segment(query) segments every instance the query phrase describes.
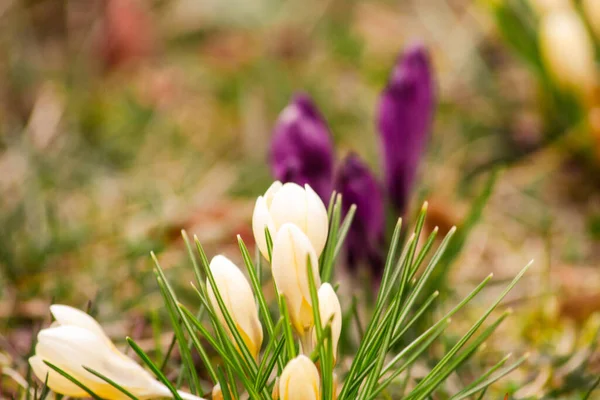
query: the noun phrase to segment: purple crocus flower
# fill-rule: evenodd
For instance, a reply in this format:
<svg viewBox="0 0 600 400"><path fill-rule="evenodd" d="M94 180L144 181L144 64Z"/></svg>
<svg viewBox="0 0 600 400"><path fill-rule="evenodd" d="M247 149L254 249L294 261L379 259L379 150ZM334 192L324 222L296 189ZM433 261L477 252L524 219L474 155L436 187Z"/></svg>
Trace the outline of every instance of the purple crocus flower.
<svg viewBox="0 0 600 400"><path fill-rule="evenodd" d="M270 158L271 169L275 178L283 182L294 182L301 185L309 184L327 205L332 192L334 159L333 144L329 129L324 119L310 98L304 94L297 94L292 101L280 114L275 127L271 145Z"/></svg>
<svg viewBox="0 0 600 400"><path fill-rule="evenodd" d="M381 187L367 166L361 161L357 155L351 153L345 159L339 168L336 179L336 190L342 194L342 209L344 216L353 203L357 206L356 212L346 238L347 259L350 269L355 270L358 265L363 262L369 265L375 277L381 277L383 266L383 258L382 249L385 225L384 206L384 200Z"/></svg>
<svg viewBox="0 0 600 400"><path fill-rule="evenodd" d="M384 156L384 171L386 188L391 202L399 213L403 214L407 206L418 168L419 162L425 149L428 138L434 110L434 85L428 53L422 45L412 45L400 56L387 85L381 96L378 113L378 126L381 137Z"/></svg>

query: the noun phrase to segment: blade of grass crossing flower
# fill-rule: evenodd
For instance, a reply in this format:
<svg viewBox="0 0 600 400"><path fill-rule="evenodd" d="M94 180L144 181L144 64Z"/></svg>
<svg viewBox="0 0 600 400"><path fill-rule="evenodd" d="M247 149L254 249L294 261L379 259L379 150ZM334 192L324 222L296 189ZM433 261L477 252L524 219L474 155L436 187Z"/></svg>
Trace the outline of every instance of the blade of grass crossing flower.
<svg viewBox="0 0 600 400"><path fill-rule="evenodd" d="M349 209L340 226L337 237L333 256L333 260L336 260L344 244L345 239L353 220L357 207L353 204Z"/></svg>
<svg viewBox="0 0 600 400"><path fill-rule="evenodd" d="M200 393L201 389L200 383L196 373L192 355L183 331L181 328L180 318L177 311L175 311L176 305L176 300L170 297L166 285L159 272L156 272L157 277L156 277L165 306L171 322L178 345L183 363L180 374L185 371L189 382L191 392L194 394ZM177 383L181 383L180 379Z"/></svg>
<svg viewBox="0 0 600 400"><path fill-rule="evenodd" d="M329 227L328 236L324 250L321 256L319 270L322 281L327 282L330 280L333 272L334 256L335 249L337 242L338 230L340 225L342 205L341 195L339 193L336 197L335 203L333 209L332 216L329 222Z"/></svg>
<svg viewBox="0 0 600 400"><path fill-rule="evenodd" d="M79 387L87 393L95 400L103 400L90 389L75 378L69 374L53 364L48 361L44 360L44 363L53 370Z"/></svg>
<svg viewBox="0 0 600 400"><path fill-rule="evenodd" d="M262 315L270 338L274 337L274 327L272 317L271 317L267 303L263 293L261 285L247 248L240 235L237 236L237 237L240 250L250 277L250 279L260 311ZM281 368L283 368L283 360L278 359L278 363Z"/></svg>
<svg viewBox="0 0 600 400"><path fill-rule="evenodd" d="M177 400L182 400L179 394L175 388L158 367L154 364L143 350L137 344L134 340L129 337L126 337L126 340L130 346L134 351L151 370L159 381L163 383L169 390L173 396Z"/></svg>
<svg viewBox="0 0 600 400"><path fill-rule="evenodd" d="M528 357L527 353L514 363L511 365L501 370L498 374L491 378L485 380L477 385L466 391L460 393L451 398L451 400L461 400L471 396L480 391L485 391L489 386L510 373L521 365ZM585 396L583 400L588 399ZM598 381L600 382L600 377Z"/></svg>
<svg viewBox="0 0 600 400"><path fill-rule="evenodd" d="M268 254L269 256L269 260L273 259L272 258L273 239L272 238L270 233L267 227L265 227L265 236L267 247Z"/></svg>
<svg viewBox="0 0 600 400"><path fill-rule="evenodd" d="M277 346L269 360L265 365L263 369L259 370L259 375L258 375L256 387L257 391L263 390L267 382L270 375L274 368L276 361L282 353L284 348L285 342L284 340L280 340ZM266 356L263 360L267 360Z"/></svg>
<svg viewBox="0 0 600 400"><path fill-rule="evenodd" d="M218 382L220 386L222 396L224 400L233 400L234 398L231 393L229 383L221 367L217 367L217 374ZM235 400L239 400L239 397L235 397Z"/></svg>
<svg viewBox="0 0 600 400"><path fill-rule="evenodd" d="M278 322L275 327L273 336L269 340L264 352L260 363L258 368L257 381L260 381L262 375L269 375L272 371L272 366L267 366L271 364L267 362L270 356L275 355L275 362L282 359L281 355L281 351L285 344L285 340L278 340L282 328L283 322L283 317ZM282 371L278 369L278 376L280 373Z"/></svg>
<svg viewBox="0 0 600 400"><path fill-rule="evenodd" d="M319 344L324 337L324 331L321 322L319 302L316 285L313 274L313 267L311 263L310 257L307 256L306 269L309 286L309 290L312 304L312 308L316 334ZM319 351L321 363L321 367L323 370L322 386L323 400L330 400L332 397L333 388L331 376L332 376L333 360L329 358L325 347L322 343L319 347Z"/></svg>
<svg viewBox="0 0 600 400"><path fill-rule="evenodd" d="M280 294L279 297L279 304L280 312L284 320L283 326L284 332L284 339L286 343L287 355L285 361L285 365L290 360L296 357L296 351L293 336L292 330L292 326L286 302L284 296Z"/></svg>
<svg viewBox="0 0 600 400"><path fill-rule="evenodd" d="M188 373L188 378L190 382L190 388L193 394L199 394L201 390L201 385L194 366L193 357L191 353L190 344L186 339L180 324L180 320L185 324L185 320L184 316L177 305L179 303L176 296L165 275L163 270L154 253L150 253L155 265L155 272L157 276L157 281L169 315L179 347L181 356ZM195 346L202 360L205 364L208 372L214 384L216 381L216 374L203 347L201 346ZM188 333L190 333L190 340L193 340L193 336L188 328Z"/></svg>
<svg viewBox="0 0 600 400"><path fill-rule="evenodd" d="M235 370L238 378L241 380L244 386L254 398L259 399L260 395L254 391L252 381L246 376L251 372L244 369L245 365L230 340L226 339L224 329L217 323L213 323L217 319L211 318L213 325L220 336L219 342L210 334L200 321L198 321L190 311L179 303L179 308L185 315L186 321L190 321L194 326L209 343L219 354L225 363ZM194 344L199 347L200 343L195 334L194 337ZM186 323L186 327L191 328Z"/></svg>
<svg viewBox="0 0 600 400"><path fill-rule="evenodd" d="M39 397L36 398L39 400L45 400L48 395L50 391L50 389L48 385L48 379L49 375L47 374L45 378L43 387Z"/></svg>
<svg viewBox="0 0 600 400"><path fill-rule="evenodd" d="M120 391L124 394L129 398L133 400L138 400L138 398L132 394L120 385L104 375L92 369L85 366L83 366L83 368L92 374L103 380L112 386Z"/></svg>
<svg viewBox="0 0 600 400"><path fill-rule="evenodd" d="M212 288L220 310L233 337L237 346L242 354L245 361L254 375L257 373L257 365L246 344L242 338L224 302L209 266L207 257L197 237L195 238L196 245L201 255L201 264Z"/></svg>

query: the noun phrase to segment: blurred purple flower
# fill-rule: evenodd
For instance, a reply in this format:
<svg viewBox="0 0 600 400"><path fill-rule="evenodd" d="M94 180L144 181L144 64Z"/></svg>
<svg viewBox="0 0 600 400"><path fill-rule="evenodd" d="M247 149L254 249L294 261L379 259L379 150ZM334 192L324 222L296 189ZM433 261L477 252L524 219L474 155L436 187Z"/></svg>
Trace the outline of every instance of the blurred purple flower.
<svg viewBox="0 0 600 400"><path fill-rule="evenodd" d="M434 85L428 53L422 45L412 45L400 56L387 85L381 96L378 113L378 126L381 137L384 156L384 171L386 188L391 202L399 213L404 213L413 187L420 160L424 151L428 138L434 110Z"/></svg>
<svg viewBox="0 0 600 400"><path fill-rule="evenodd" d="M310 98L303 94L297 94L292 101L280 114L275 127L271 145L270 160L271 167L274 177L283 182L294 182L301 185L309 184L327 205L332 192L334 159L334 149L329 129L324 119Z"/></svg>
<svg viewBox="0 0 600 400"><path fill-rule="evenodd" d="M354 271L358 265L363 262L370 266L375 277L381 277L383 266L383 256L382 249L385 225L384 200L381 187L369 169L359 158L356 154L349 154L339 168L336 179L336 190L342 194L342 212L345 216L351 205L355 204L357 209L346 239L348 265Z"/></svg>

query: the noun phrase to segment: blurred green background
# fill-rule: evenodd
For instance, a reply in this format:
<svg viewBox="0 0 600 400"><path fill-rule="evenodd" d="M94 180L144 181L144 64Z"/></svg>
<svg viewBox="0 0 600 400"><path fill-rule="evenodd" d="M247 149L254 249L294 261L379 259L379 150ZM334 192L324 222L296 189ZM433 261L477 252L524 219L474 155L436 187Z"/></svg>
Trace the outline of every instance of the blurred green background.
<svg viewBox="0 0 600 400"><path fill-rule="evenodd" d="M0 365L22 367L35 326L48 321L48 306L52 301L85 308L89 301L112 335L148 337L160 303L148 255L153 249L176 282L185 288L192 275L180 237L181 228L197 235L211 254L221 252L238 258L235 233L251 241L250 218L254 200L272 181L266 159L273 122L295 91L309 92L328 121L340 156L356 150L380 176L379 140L374 121L378 96L401 49L418 39L431 50L438 88L438 105L433 132L413 204L430 201L429 229L438 224L444 231L463 220L492 170L501 170L492 194L447 279L452 292L463 293L492 271L499 282L510 278L533 257L536 265L508 300L516 314L492 343L500 350L532 351L529 366L511 375L504 385L523 398L543 394L559 397L590 383L590 377L600 370L598 354L591 345L600 322L593 314L600 309L600 173L594 125L599 125L595 102L583 104L557 87L543 67L537 42L538 16L525 1L414 0L410 1L270 0L3 0L0 4L0 354ZM598 61L598 39L593 50Z"/></svg>

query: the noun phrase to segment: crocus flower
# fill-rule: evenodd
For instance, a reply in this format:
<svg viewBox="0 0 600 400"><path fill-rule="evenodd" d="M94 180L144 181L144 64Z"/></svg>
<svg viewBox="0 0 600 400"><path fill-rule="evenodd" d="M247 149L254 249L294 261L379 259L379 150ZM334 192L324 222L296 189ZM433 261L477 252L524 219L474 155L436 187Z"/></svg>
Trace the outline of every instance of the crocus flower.
<svg viewBox="0 0 600 400"><path fill-rule="evenodd" d="M307 270L307 260L310 260L314 282L318 288L321 284L318 268L318 259L309 238L294 224L286 223L279 230L273 241L272 261L271 265L273 278L279 293L283 295L288 307L291 321L298 334L302 337L311 329L314 324L313 309Z"/></svg>
<svg viewBox="0 0 600 400"><path fill-rule="evenodd" d="M593 40L580 16L576 10L569 8L550 12L541 18L539 32L540 50L544 64L550 75L559 87L576 95L585 101L592 98L598 82L598 74L595 59L595 53Z"/></svg>
<svg viewBox="0 0 600 400"><path fill-rule="evenodd" d="M303 94L297 94L292 101L280 114L275 127L270 150L270 161L272 172L275 178L283 182L293 182L300 185L309 184L326 204L332 192L332 185L334 161L334 153L332 139L326 122L310 98Z"/></svg>
<svg viewBox="0 0 600 400"><path fill-rule="evenodd" d="M404 213L413 187L420 159L425 149L434 109L434 84L428 55L424 47L420 45L413 45L401 55L392 73L387 86L381 95L378 113L378 126L381 137L384 156L384 171L386 188L391 202L400 214Z"/></svg>
<svg viewBox="0 0 600 400"><path fill-rule="evenodd" d="M320 320L323 328L331 322L331 329L332 345L334 360L337 358L337 346L341 334L342 324L342 312L339 300L332 286L328 283L323 283L319 289L318 293ZM317 337L316 332L313 332L313 349L317 344Z"/></svg>
<svg viewBox="0 0 600 400"><path fill-rule="evenodd" d="M217 287L222 298L225 306L244 342L255 359L257 358L262 344L263 338L262 326L259 319L253 292L249 283L239 268L231 261L223 255L217 255L211 261L209 266L214 278ZM218 304L217 299L212 286L207 278L207 288L209 299L216 313L219 320L228 333L233 342L233 335L230 331L225 318Z"/></svg>
<svg viewBox="0 0 600 400"><path fill-rule="evenodd" d="M318 258L323 250L327 239L328 231L328 218L325 206L319 197L309 185L302 187L294 183L282 184L277 180L269 188L263 196L259 196L256 201L252 219L253 232L257 246L265 258L269 259L267 244L265 234L265 228L268 228L272 240L274 240L280 228L286 223L291 223L297 226L309 239Z"/></svg>
<svg viewBox="0 0 600 400"><path fill-rule="evenodd" d="M367 166L354 154L349 154L340 166L336 180L336 189L342 196L342 209L344 216L353 203L357 208L345 241L349 268L355 269L359 263L364 262L368 264L375 276L380 276L383 264L382 249L385 225L383 190Z"/></svg>
<svg viewBox="0 0 600 400"><path fill-rule="evenodd" d="M46 365L44 361L50 362L76 379L102 398L111 400L124 399L123 393L103 380L86 370L84 365L107 377L141 399L172 397L171 393L167 387L155 379L141 366L118 350L106 335L101 327L92 317L81 311L65 305L53 305L49 308L56 321L48 328L39 331L35 355L28 360L35 375L43 382L47 379L47 384L54 392L76 398L89 397L88 393ZM203 400L188 393L180 392L180 397L186 400Z"/></svg>
<svg viewBox="0 0 600 400"><path fill-rule="evenodd" d="M279 388L278 392L281 400L321 400L320 385L320 379L318 370L313 362L306 355L300 355L289 362L283 370L278 383Z"/></svg>

